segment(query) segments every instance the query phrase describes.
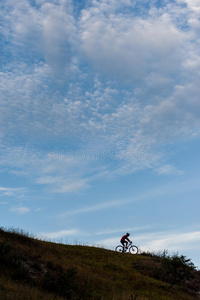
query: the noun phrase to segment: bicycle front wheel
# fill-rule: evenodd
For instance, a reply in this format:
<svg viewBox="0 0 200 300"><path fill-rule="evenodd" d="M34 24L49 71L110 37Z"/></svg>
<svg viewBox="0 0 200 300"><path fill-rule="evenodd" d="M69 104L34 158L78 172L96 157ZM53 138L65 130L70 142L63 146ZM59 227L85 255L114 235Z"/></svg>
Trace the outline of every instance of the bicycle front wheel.
<svg viewBox="0 0 200 300"><path fill-rule="evenodd" d="M124 252L123 246L120 245L116 247L115 250L115 251L120 252Z"/></svg>
<svg viewBox="0 0 200 300"><path fill-rule="evenodd" d="M138 247L134 245L132 245L129 249L129 253L132 254L137 254L138 252Z"/></svg>

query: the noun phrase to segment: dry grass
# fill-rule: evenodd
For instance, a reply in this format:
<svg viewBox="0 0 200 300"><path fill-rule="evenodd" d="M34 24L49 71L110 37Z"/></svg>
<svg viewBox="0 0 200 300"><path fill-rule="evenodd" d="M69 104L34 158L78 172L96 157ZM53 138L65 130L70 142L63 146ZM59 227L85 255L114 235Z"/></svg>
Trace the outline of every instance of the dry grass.
<svg viewBox="0 0 200 300"><path fill-rule="evenodd" d="M171 286L169 283L159 280L155 275L159 267L159 263L155 261L155 257L118 253L108 250L93 247L65 245L42 241L28 236L22 232L0 230L0 261L1 265L0 284L0 299L31 299L29 300L45 299L94 300L144 300L148 299L153 300L188 300L197 299L197 296L187 293L178 285Z"/></svg>

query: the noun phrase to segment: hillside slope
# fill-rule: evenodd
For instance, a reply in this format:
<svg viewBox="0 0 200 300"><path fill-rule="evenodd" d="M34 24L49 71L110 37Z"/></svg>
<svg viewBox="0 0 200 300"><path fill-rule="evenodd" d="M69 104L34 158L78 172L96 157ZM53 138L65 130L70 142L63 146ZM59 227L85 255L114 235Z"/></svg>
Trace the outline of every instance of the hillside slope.
<svg viewBox="0 0 200 300"><path fill-rule="evenodd" d="M0 300L14 299L35 300L40 299L57 300L61 299L78 300L110 300L131 300L135 299L140 300L144 300L148 299L153 300L183 300L198 299L199 281L199 272L193 270L192 277L188 282L187 287L181 286L181 282L172 285L169 281L159 280L160 271L162 272L160 259L150 256L122 254L99 248L84 246L77 246L58 244L42 241L29 237L22 233L10 232L0 229Z"/></svg>

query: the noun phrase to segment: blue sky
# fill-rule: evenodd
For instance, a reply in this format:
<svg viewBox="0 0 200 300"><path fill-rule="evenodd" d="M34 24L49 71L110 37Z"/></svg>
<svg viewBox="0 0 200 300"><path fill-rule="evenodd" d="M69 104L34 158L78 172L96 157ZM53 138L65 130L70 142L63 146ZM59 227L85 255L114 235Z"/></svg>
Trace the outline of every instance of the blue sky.
<svg viewBox="0 0 200 300"><path fill-rule="evenodd" d="M157 1L117 0L88 1L54 0L49 1L41 0L7 0L1 1L0 76L0 196L1 226L19 228L45 239L66 243L78 242L87 245L98 245L113 249L119 242L121 235L129 231L132 239L142 250L157 251L167 249L171 252L178 252L192 259L200 267L199 251L200 245L199 195L200 108L199 96L200 92L200 4L198 0Z"/></svg>

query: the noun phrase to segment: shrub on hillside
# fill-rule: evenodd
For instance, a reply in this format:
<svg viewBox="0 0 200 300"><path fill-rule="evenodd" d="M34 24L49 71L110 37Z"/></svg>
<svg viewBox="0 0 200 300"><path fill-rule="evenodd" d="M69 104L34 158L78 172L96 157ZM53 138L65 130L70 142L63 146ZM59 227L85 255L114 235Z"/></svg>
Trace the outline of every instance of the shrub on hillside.
<svg viewBox="0 0 200 300"><path fill-rule="evenodd" d="M155 254L151 253L142 253L141 255L150 257L153 259L145 265L147 266L143 266L143 273L145 272L146 274L155 278L169 283L171 288L175 285L179 285L180 286L189 292L197 293L200 289L200 273L190 259L186 258L184 255L180 255L177 253L170 255L166 250L162 253Z"/></svg>

